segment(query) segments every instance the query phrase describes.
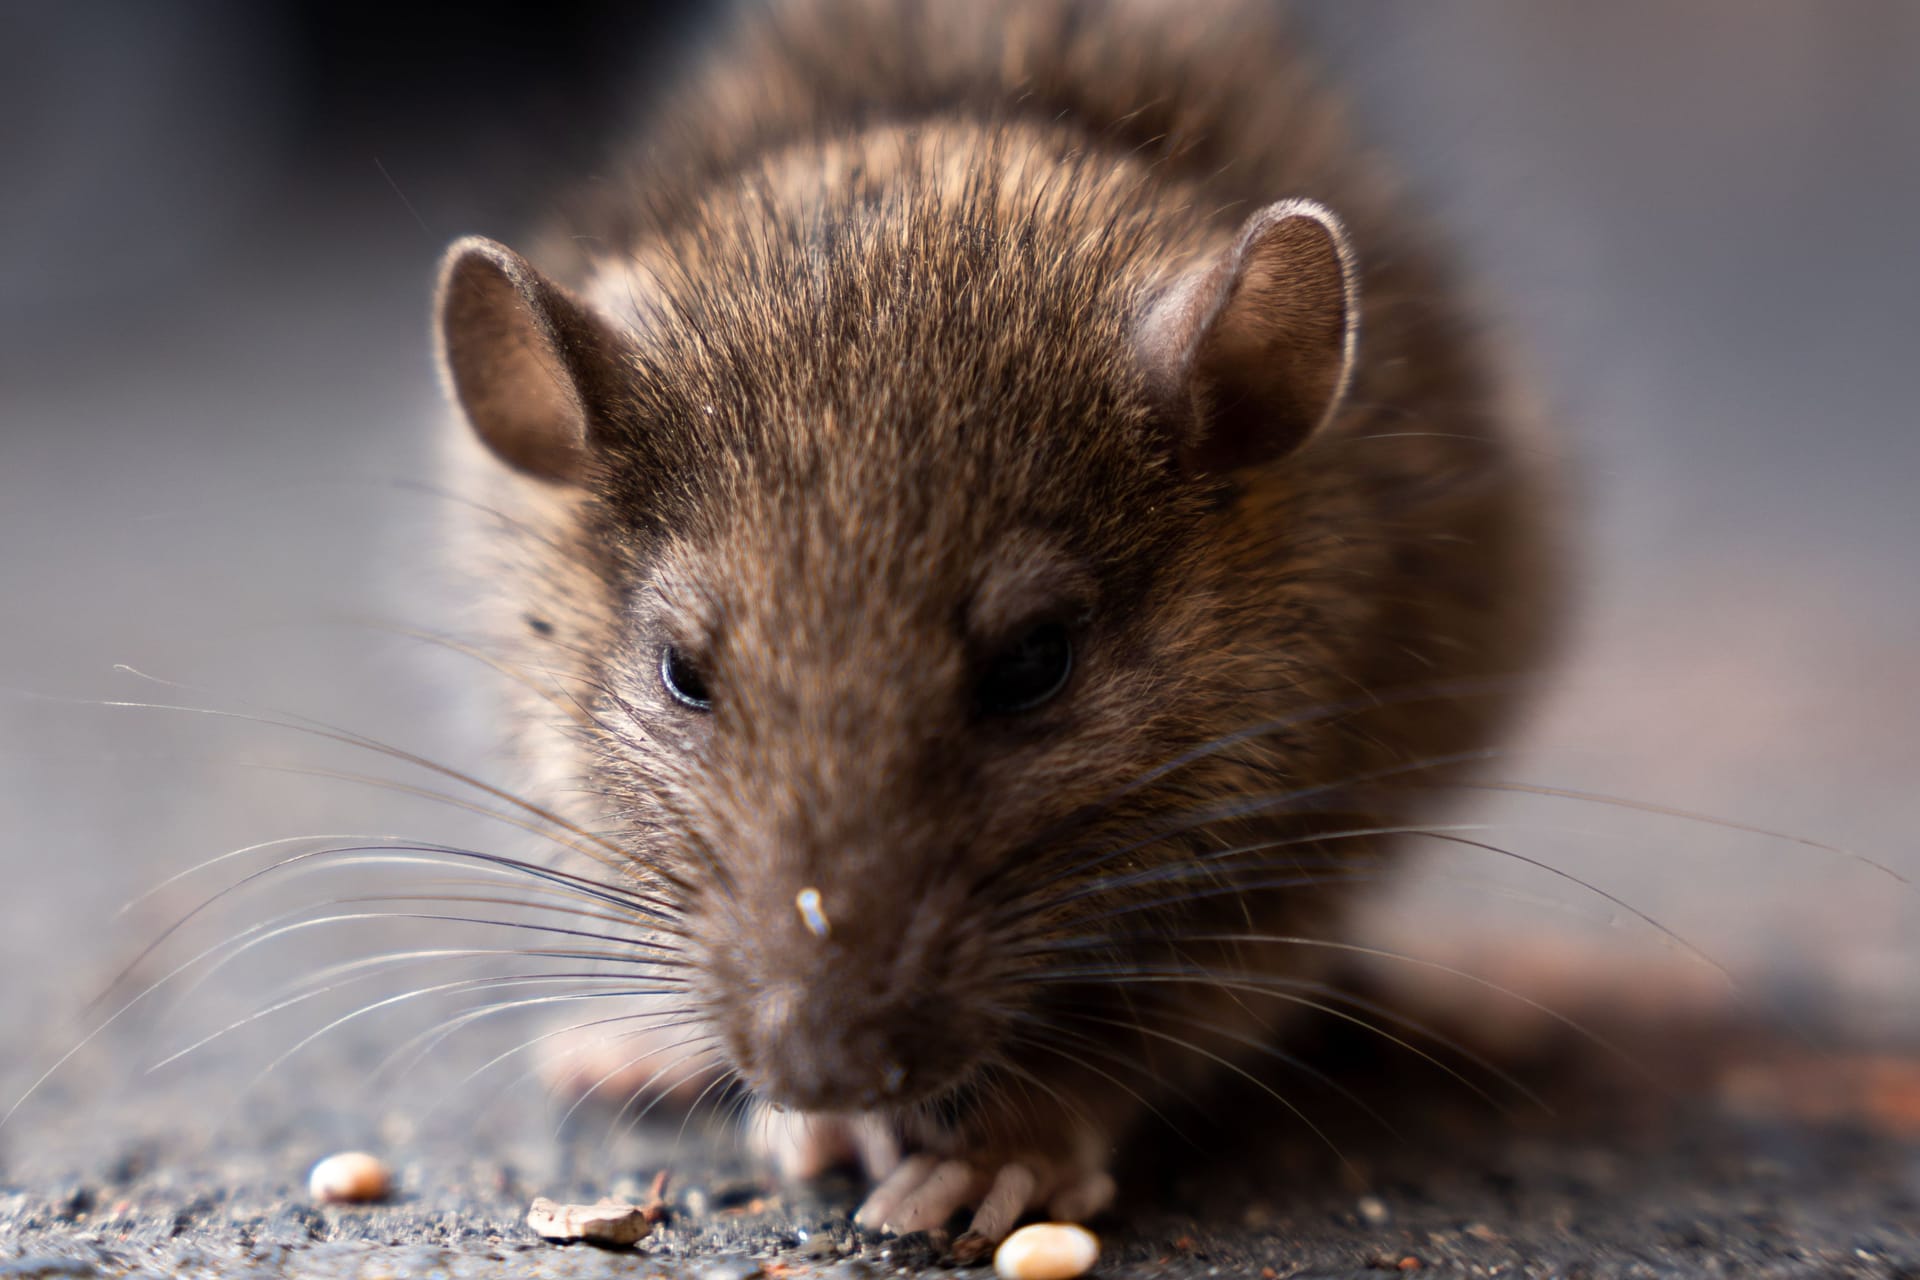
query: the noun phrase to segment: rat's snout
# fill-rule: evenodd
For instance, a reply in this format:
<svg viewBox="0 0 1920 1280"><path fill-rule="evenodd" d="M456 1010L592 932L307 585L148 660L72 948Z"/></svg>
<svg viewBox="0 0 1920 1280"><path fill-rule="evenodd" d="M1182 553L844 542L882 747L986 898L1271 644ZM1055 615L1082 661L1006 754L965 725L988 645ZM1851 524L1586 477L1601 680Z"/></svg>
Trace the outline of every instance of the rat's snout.
<svg viewBox="0 0 1920 1280"><path fill-rule="evenodd" d="M833 983L779 983L757 995L747 1017L745 1057L751 1063L750 1074L764 1094L781 1105L812 1111L868 1110L907 1101L946 1073L928 1070L927 1050L940 1037L928 1034L932 1011L909 1002L897 1003Z"/></svg>
<svg viewBox="0 0 1920 1280"><path fill-rule="evenodd" d="M977 956L953 930L914 911L884 911L863 892L845 885L766 896L753 930L734 930L708 954L720 1027L730 1058L749 1084L776 1104L809 1111L846 1112L904 1106L938 1094L962 1078L994 1039Z"/></svg>

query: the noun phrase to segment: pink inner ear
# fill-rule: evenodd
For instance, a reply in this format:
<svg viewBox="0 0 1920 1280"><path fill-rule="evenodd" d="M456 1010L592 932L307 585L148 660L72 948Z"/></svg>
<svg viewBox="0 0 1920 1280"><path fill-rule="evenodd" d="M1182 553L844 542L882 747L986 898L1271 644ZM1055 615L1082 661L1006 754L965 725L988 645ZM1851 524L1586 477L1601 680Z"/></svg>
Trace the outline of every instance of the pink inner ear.
<svg viewBox="0 0 1920 1280"><path fill-rule="evenodd" d="M1248 221L1235 245L1219 259L1182 279L1152 307L1137 333L1152 384L1182 424L1182 459L1195 470L1218 473L1261 464L1285 455L1309 438L1336 411L1350 376L1357 320L1351 253L1338 221L1320 205L1290 200L1265 208Z"/></svg>
<svg viewBox="0 0 1920 1280"><path fill-rule="evenodd" d="M501 459L521 472L555 482L578 482L587 463L588 425L576 371L570 369L562 335L584 330L593 324L578 302L538 275L531 266L503 246L477 239L460 242L450 251L443 276L439 313L441 349L450 390L480 439Z"/></svg>

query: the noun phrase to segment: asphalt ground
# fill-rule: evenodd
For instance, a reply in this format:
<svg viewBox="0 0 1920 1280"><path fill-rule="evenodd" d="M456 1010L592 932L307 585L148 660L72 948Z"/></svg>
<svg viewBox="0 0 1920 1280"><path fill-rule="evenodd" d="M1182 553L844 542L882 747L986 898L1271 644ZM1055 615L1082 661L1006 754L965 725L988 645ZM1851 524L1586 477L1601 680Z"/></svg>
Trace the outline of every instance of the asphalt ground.
<svg viewBox="0 0 1920 1280"><path fill-rule="evenodd" d="M1604 1277L1710 1276L1891 1278L1920 1275L1920 1059L1819 1050L1795 1036L1694 1024L1609 1030L1606 1039L1629 1048L1631 1063L1606 1057L1581 1035L1551 1036L1508 1065L1538 1102L1496 1087L1486 1099L1447 1081L1428 1064L1373 1047L1350 1029L1305 1036L1298 1049L1372 1109L1367 1115L1323 1086L1290 1085L1289 1096L1324 1132L1315 1136L1251 1088L1228 1089L1156 1127L1122 1165L1122 1201L1096 1224L1104 1241L1097 1276L1364 1276L1416 1271L1442 1275ZM300 1091L264 1091L237 1116L214 1089L174 1088L168 1096L243 1121L220 1140L194 1129L192 1116L131 1108L127 1141L96 1130L87 1158L37 1143L31 1154L11 1143L0 1193L0 1276L482 1276L859 1277L925 1273L945 1267L939 1237L877 1237L849 1225L860 1191L849 1174L786 1190L755 1176L714 1133L662 1119L628 1132L607 1113L580 1113L556 1132L553 1111L522 1107L518 1123L426 1114L429 1092L358 1098L355 1121L327 1120L300 1106ZM588 1203L608 1194L641 1204L665 1168L664 1221L632 1250L541 1242L523 1224L534 1195ZM374 1147L396 1172L395 1199L373 1207L315 1206L305 1192L305 1171L332 1141Z"/></svg>

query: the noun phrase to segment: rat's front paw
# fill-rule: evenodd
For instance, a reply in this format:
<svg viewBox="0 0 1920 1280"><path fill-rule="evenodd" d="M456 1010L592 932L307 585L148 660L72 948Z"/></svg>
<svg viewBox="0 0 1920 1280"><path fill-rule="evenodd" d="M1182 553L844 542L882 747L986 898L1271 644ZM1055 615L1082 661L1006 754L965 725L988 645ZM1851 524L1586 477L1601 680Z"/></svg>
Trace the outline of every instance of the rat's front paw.
<svg viewBox="0 0 1920 1280"><path fill-rule="evenodd" d="M964 1261L977 1257L1004 1238L1023 1214L1042 1207L1053 1220L1080 1221L1099 1213L1111 1202L1116 1186L1104 1169L1035 1158L1024 1158L991 1164L919 1154L906 1158L872 1191L855 1216L856 1225L903 1234L941 1227L956 1211L971 1205L975 1210L967 1231L953 1243L953 1253Z"/></svg>
<svg viewBox="0 0 1920 1280"><path fill-rule="evenodd" d="M1007 1236L1023 1215L1038 1210L1059 1221L1085 1221L1108 1207L1116 1188L1104 1165L1111 1144L1084 1134L1061 1133L1057 1139L1064 1156L1001 1148L993 1154L969 1154L966 1142L935 1138L941 1153L923 1150L902 1157L902 1136L885 1117L808 1114L777 1110L761 1102L749 1120L748 1141L758 1157L790 1180L807 1180L836 1165L858 1162L876 1184L854 1216L855 1223L864 1229L903 1234L940 1228L961 1209L974 1208L967 1231L953 1242L953 1253L964 1262L980 1257Z"/></svg>

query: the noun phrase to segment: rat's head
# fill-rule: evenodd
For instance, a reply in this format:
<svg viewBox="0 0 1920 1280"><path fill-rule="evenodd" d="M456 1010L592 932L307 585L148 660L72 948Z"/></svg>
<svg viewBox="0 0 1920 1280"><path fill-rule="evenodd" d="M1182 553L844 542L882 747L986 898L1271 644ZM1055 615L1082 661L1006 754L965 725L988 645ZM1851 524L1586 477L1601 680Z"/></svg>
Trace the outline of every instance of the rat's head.
<svg viewBox="0 0 1920 1280"><path fill-rule="evenodd" d="M831 1111L947 1096L1020 1039L1037 936L1071 924L1020 905L1085 862L1091 825L1138 820L1154 801L1128 785L1216 727L1209 709L1222 695L1208 628L1224 607L1208 555L1242 471L1286 454L1332 412L1347 379L1353 340L1352 268L1336 222L1304 201L1272 206L1195 260L1157 255L1172 235L1143 211L1088 239L1084 219L931 198L770 227L739 210L662 241L652 272L609 263L585 293L628 300L618 312L580 300L495 243L464 240L449 254L440 301L448 382L477 435L566 525L542 533L543 544L591 568L526 639L545 666L565 670L583 710L573 774L601 801L601 825L676 898L693 999L741 1075L777 1102Z"/></svg>

